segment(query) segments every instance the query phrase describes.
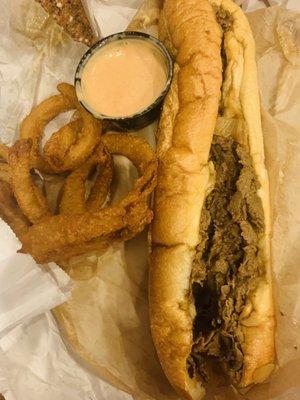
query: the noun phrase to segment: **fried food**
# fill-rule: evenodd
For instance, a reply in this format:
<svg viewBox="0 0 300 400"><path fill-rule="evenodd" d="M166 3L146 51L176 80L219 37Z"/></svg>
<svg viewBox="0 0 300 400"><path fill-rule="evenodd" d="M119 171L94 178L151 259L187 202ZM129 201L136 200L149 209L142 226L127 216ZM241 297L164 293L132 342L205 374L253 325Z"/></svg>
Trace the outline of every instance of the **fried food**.
<svg viewBox="0 0 300 400"><path fill-rule="evenodd" d="M59 213L59 205L62 194L63 188L67 175L68 174L51 175L43 174L43 192L46 196L49 207L52 215Z"/></svg>
<svg viewBox="0 0 300 400"><path fill-rule="evenodd" d="M26 217L33 223L38 222L51 214L48 206L47 201L40 188L35 185L30 174L32 168L31 159L32 139L20 139L10 148L9 155L9 164L11 171L11 178L10 180L13 192L21 209Z"/></svg>
<svg viewBox="0 0 300 400"><path fill-rule="evenodd" d="M113 177L113 161L111 155L108 153L104 161L102 166L100 163L100 170L94 183L89 195L88 199L86 203L87 205L87 209L92 212L100 209L108 198L111 184Z"/></svg>
<svg viewBox="0 0 300 400"><path fill-rule="evenodd" d="M7 162L8 160L8 152L9 148L7 146L0 142L0 158Z"/></svg>
<svg viewBox="0 0 300 400"><path fill-rule="evenodd" d="M20 127L20 138L25 139L31 138L33 143L32 150L32 166L42 172L51 173L60 173L72 170L80 166L92 153L100 138L101 130L101 123L97 120L82 107L77 99L74 86L63 83L57 86L61 94L50 97L35 107L23 121ZM57 116L62 113L76 108L82 121L77 120L73 121L64 129L60 129L53 137L48 146L47 157L40 154L40 142L46 125ZM77 122L82 125L75 128ZM60 148L65 149L61 154ZM70 147L65 147L67 143Z"/></svg>
<svg viewBox="0 0 300 400"><path fill-rule="evenodd" d="M0 180L0 217L9 225L16 235L20 238L29 227L29 222L23 214L20 209L13 195L12 189L9 184Z"/></svg>
<svg viewBox="0 0 300 400"><path fill-rule="evenodd" d="M63 112L71 110L73 106L61 95L55 95L45 100L35 107L32 110L28 116L22 121L20 128L20 139L32 139L33 144L31 157L32 159L32 165L40 171L48 173L56 172L40 154L40 141L43 135L44 129L46 125L58 115Z"/></svg>
<svg viewBox="0 0 300 400"><path fill-rule="evenodd" d="M22 251L30 253L39 263L48 262L85 253L87 250L114 240L127 240L142 230L152 220L152 212L149 208L149 197L153 191L156 184L157 164L155 154L147 142L140 138L129 135L103 135L103 144L111 154L120 154L125 156L133 162L141 176L137 180L133 188L124 199L117 204L100 210L96 212L87 212L76 214L76 218L70 218L70 215L58 215L49 217L29 228L22 238L23 246Z"/></svg>
<svg viewBox="0 0 300 400"><path fill-rule="evenodd" d="M149 162L154 156L154 153L149 144L139 137L128 134L117 134L113 133L107 134L102 137L102 142L107 149L111 154L122 155L129 159L135 166L141 175L144 171L145 166L144 164Z"/></svg>
<svg viewBox="0 0 300 400"><path fill-rule="evenodd" d="M75 169L87 160L87 159L92 153L98 143L99 143L101 131L101 122L95 118L81 106L77 99L75 90L73 86L65 83L58 84L58 89L63 96L69 103L73 105L73 108L77 110L82 121L82 129L78 132L77 137L73 144L69 148L67 152L59 159L59 151L57 151L60 146L60 141L57 141L57 146L52 145L50 148L51 137L47 154L47 160L53 169L59 172ZM52 146L52 153L50 150ZM54 136L53 140L55 140Z"/></svg>
<svg viewBox="0 0 300 400"><path fill-rule="evenodd" d="M8 164L7 163L8 161L9 147L0 142L0 181L7 182L5 183L10 183L10 168Z"/></svg>
<svg viewBox="0 0 300 400"><path fill-rule="evenodd" d="M79 214L88 211L98 211L101 207L107 198L113 175L113 165L111 156L103 147L103 145L99 145L92 157L80 167L72 172L67 178L64 185L63 192L60 204L60 213L66 215ZM99 168L97 176L87 199L86 198L86 182L93 169Z"/></svg>
<svg viewBox="0 0 300 400"><path fill-rule="evenodd" d="M10 177L11 173L10 172L10 168L8 164L0 162L0 181L3 181L7 183L10 183Z"/></svg>
<svg viewBox="0 0 300 400"><path fill-rule="evenodd" d="M45 144L43 151L43 155L53 170L57 170L56 165L60 163L66 156L71 146L73 146L78 138L78 134L82 128L82 119L78 118L61 127L59 130L52 134L50 138Z"/></svg>
<svg viewBox="0 0 300 400"><path fill-rule="evenodd" d="M1 195L4 199L1 206L1 215L15 230L23 245L22 251L29 253L40 263L67 260L74 256L84 254L89 251L103 249L113 241L122 241L130 239L142 230L152 219L152 212L149 207L151 195L156 184L157 160L154 152L145 140L128 134L111 134L101 135L102 127L101 123L85 110L79 103L73 86L63 83L58 86L59 94L45 100L34 108L20 125L20 138L9 150L5 145L0 145L0 181L3 189ZM113 153L127 157L136 166L139 176L132 190L117 204L106 207L113 175ZM46 125L61 113L75 109L75 113L69 122L52 135L45 145L43 153L40 152L40 144ZM36 183L33 172L37 174L42 181L42 186ZM17 222L13 217L15 212Z"/></svg>

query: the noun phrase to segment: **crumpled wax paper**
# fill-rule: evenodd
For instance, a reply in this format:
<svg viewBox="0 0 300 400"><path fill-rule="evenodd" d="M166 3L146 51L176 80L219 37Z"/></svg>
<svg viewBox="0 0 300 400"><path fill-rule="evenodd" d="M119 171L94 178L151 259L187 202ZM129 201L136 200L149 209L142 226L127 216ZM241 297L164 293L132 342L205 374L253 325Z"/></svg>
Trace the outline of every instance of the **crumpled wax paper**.
<svg viewBox="0 0 300 400"><path fill-rule="evenodd" d="M84 2L91 18L95 23L96 28L100 35L104 37L114 33L124 31L127 27L129 23L136 13L138 9L144 1L142 0L85 0Z"/></svg>
<svg viewBox="0 0 300 400"><path fill-rule="evenodd" d="M66 301L70 297L71 285L71 281L68 275L63 272L56 264L52 263L43 266L37 265L31 256L26 254L16 253L21 248L21 244L7 224L0 219L0 282L2 283L0 287L0 340L18 325L51 309Z"/></svg>
<svg viewBox="0 0 300 400"><path fill-rule="evenodd" d="M73 299L63 306L62 312L75 317L73 344L77 343L77 352L90 362L90 366L74 353L68 341L62 342L56 324L49 313L10 332L0 344L0 392L4 387L7 400L64 399L129 399L130 396L113 388L95 376L100 376L110 383L131 393L135 399L173 399L177 398L167 382L159 366L152 343L149 329L147 295L147 241L145 233L124 245L113 246L99 257L92 256L84 262L81 258L65 267L74 281ZM263 120L267 165L270 176L274 232L272 244L276 298L278 305L278 327L277 344L279 369L269 382L255 388L245 395L246 399L298 400L300 396L299 325L299 253L300 189L297 174L299 170L300 144L298 119L299 109L299 14L294 16L279 8L265 9L265 0L243 1L244 11L262 8L248 15L256 39L259 79L263 109ZM14 16L13 23L19 21L18 29L14 29L0 18L0 53L8 36L15 35L16 45L8 42L4 51L8 67L3 81L8 93L4 98L1 81L0 103L0 123L4 124L6 129L0 131L0 136L10 143L15 139L17 123L38 100L52 93L57 82L61 80L72 81L77 61L84 50L83 46L70 42L66 37L52 48L48 41L38 49L35 44L24 38L24 27L30 20L28 16L30 0L5 1L0 3L0 15ZM141 2L132 0L92 0L86 2L90 12L94 15L102 35L125 29L130 19ZM134 174L129 164L120 157L117 161L117 179L121 192L126 189ZM211 390L210 399L235 398L231 391L220 386L217 391ZM299 6L298 0L280 1L290 10ZM31 71L32 60L37 63L38 78ZM149 127L142 134L153 140L153 131ZM19 56L22 60L16 72L10 75ZM2 104L18 111L15 116L8 109L3 113ZM38 50L48 49L41 59L37 58ZM21 84L26 67L28 77L26 85ZM3 66L0 62L0 72L3 76ZM11 85L16 90L9 95Z"/></svg>
<svg viewBox="0 0 300 400"><path fill-rule="evenodd" d="M262 117L266 154L266 162L269 171L273 217L272 259L273 263L275 290L275 299L277 306L277 352L279 369L270 382L262 386L260 390L253 390L252 399L281 399L287 400L300 398L300 268L300 182L299 178L300 164L300 102L300 2L290 2L286 5L291 11L291 4L297 12L282 10L280 7L273 7L265 11L258 11L248 15L250 24L254 33L257 49L257 56L262 107Z"/></svg>

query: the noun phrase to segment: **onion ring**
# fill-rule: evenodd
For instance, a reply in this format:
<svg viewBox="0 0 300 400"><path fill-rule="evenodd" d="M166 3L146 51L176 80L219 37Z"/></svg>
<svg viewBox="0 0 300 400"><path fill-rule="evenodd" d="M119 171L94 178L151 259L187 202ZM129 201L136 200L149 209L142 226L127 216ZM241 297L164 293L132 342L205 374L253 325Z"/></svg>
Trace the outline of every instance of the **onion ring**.
<svg viewBox="0 0 300 400"><path fill-rule="evenodd" d="M20 128L20 139L32 139L33 146L32 147L32 165L39 170L43 172L50 173L55 172L48 163L42 156L39 148L44 129L46 125L58 115L61 113L72 109L72 105L61 95L55 95L45 100L35 107L34 107L30 113L22 122Z"/></svg>
<svg viewBox="0 0 300 400"><path fill-rule="evenodd" d="M6 163L1 163L0 161L0 180L5 182L9 184L10 182L11 171L9 165Z"/></svg>
<svg viewBox="0 0 300 400"><path fill-rule="evenodd" d="M8 157L9 147L8 147L2 143L0 141L0 158L7 162L8 162Z"/></svg>
<svg viewBox="0 0 300 400"><path fill-rule="evenodd" d="M48 206L47 201L40 188L35 185L31 179L30 172L32 168L31 159L32 139L20 139L10 148L9 155L9 164L11 171L11 175L10 180L14 195L21 209L27 218L33 223L38 222L45 217L50 215L50 211Z"/></svg>
<svg viewBox="0 0 300 400"><path fill-rule="evenodd" d="M31 138L33 142L32 153L32 163L33 167L43 172L50 173L59 173L71 170L81 165L92 153L99 140L101 129L101 123L97 120L83 108L77 100L75 90L73 86L65 83L58 85L58 89L62 94L52 96L33 108L29 115L23 121L20 127L20 138L25 139ZM83 124L81 131L76 136L76 140L68 149L64 154L62 160L49 149L55 147L55 152L59 145L59 137L62 142L62 137L67 131L69 135L71 131L62 129L56 134L51 147L49 143L48 150L47 159L42 156L39 149L41 139L45 126L59 114L75 108L78 112ZM72 127L76 123L72 121Z"/></svg>
<svg viewBox="0 0 300 400"><path fill-rule="evenodd" d="M71 245L65 247L63 252L59 256L56 260L56 262L63 263L69 260L73 257L78 256L94 251L100 251L105 249L110 246L114 242L121 242L126 241L131 239L140 233L151 221L153 217L153 213L148 209L148 205L144 203L144 207L139 209L136 206L135 211L135 220L139 221L133 225L133 221L128 222L125 216L122 223L123 224L123 228L119 230L116 229L113 233L109 233L100 237L91 240L87 242L80 243L75 246Z"/></svg>
<svg viewBox="0 0 300 400"><path fill-rule="evenodd" d="M9 225L19 239L27 230L29 226L29 222L22 213L18 206L13 194L12 190L9 184L4 182L0 181L0 217Z"/></svg>
<svg viewBox="0 0 300 400"><path fill-rule="evenodd" d="M85 253L87 248L92 248L94 244L99 245L99 239L104 243L113 240L126 240L141 231L152 220L152 212L149 208L149 198L156 185L157 165L155 154L147 142L140 138L129 135L103 135L103 142L110 153L125 155L134 163L141 177L137 179L132 190L119 203L96 212L86 212L76 215L72 218L68 215L58 215L46 218L42 221L30 227L22 238L23 246L22 250L29 253L39 262L49 262Z"/></svg>
<svg viewBox="0 0 300 400"><path fill-rule="evenodd" d="M0 142L0 180L9 184L10 182L10 177L11 173L10 172L10 168L8 164L7 165L9 152L9 147Z"/></svg>
<svg viewBox="0 0 300 400"><path fill-rule="evenodd" d="M91 190L88 198L86 203L87 209L89 212L97 211L101 208L107 199L109 192L113 176L113 162L112 157L108 154L104 162L102 167L100 164L100 170Z"/></svg>
<svg viewBox="0 0 300 400"><path fill-rule="evenodd" d="M69 175L64 184L63 193L60 204L60 213L66 215L79 214L88 211L98 211L106 200L112 179L113 171L112 157L104 150L102 145L99 145L92 157L89 158L84 164ZM86 198L86 187L85 183L92 169L97 166L101 168L97 176L94 184L87 199Z"/></svg>
<svg viewBox="0 0 300 400"><path fill-rule="evenodd" d="M133 163L137 169L139 174L143 173L144 169L144 163L150 162L148 161L153 158L153 151L149 144L139 137L128 134L119 134L112 132L106 134L102 136L102 142L107 149L111 154L117 154L122 155L129 159ZM141 149L138 147L141 146Z"/></svg>
<svg viewBox="0 0 300 400"><path fill-rule="evenodd" d="M48 203L52 215L59 213L59 205L62 193L66 178L65 174L55 175L51 175L43 174L43 193L44 193Z"/></svg>
<svg viewBox="0 0 300 400"><path fill-rule="evenodd" d="M76 141L78 137L78 134L82 128L82 120L78 118L62 127L57 131L53 133L49 140L45 144L43 151L43 155L52 169L59 172L59 170L57 167L61 160L65 158L71 146L73 146Z"/></svg>
<svg viewBox="0 0 300 400"><path fill-rule="evenodd" d="M76 135L77 139L62 158L59 158L59 154L56 150L58 146L52 146L53 152L51 155L49 144L47 156L47 160L54 170L62 172L69 170L73 170L85 162L92 153L99 142L102 126L100 121L96 119L79 104L74 87L66 83L62 83L57 87L63 96L79 113L80 117L82 120L82 130Z"/></svg>

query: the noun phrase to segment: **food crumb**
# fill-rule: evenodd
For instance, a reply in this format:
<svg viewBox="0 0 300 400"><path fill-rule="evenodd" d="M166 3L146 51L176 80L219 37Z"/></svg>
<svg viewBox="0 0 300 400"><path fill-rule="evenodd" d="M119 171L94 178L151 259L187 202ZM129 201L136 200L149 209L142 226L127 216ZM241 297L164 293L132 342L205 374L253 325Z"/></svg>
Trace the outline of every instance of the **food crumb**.
<svg viewBox="0 0 300 400"><path fill-rule="evenodd" d="M62 3L61 2L57 2L56 5L58 8L62 8Z"/></svg>

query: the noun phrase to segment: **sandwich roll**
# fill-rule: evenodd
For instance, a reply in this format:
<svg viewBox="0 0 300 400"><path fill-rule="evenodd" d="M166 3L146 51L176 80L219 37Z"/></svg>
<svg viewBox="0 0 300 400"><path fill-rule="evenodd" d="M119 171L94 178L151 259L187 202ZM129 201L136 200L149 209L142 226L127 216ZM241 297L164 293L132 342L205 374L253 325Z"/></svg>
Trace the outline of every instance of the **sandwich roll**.
<svg viewBox="0 0 300 400"><path fill-rule="evenodd" d="M270 259L270 213L268 177L264 162L263 136L261 128L254 41L248 22L241 9L230 0L164 0L159 19L159 35L175 59L173 83L164 104L157 135L157 149L159 160L158 184L154 201L154 218L151 235L152 247L149 288L151 327L154 343L163 369L174 388L187 399L201 399L205 393L205 383L211 374L211 365L217 365L238 389L264 381L273 370L275 357L274 338L275 327Z"/></svg>

